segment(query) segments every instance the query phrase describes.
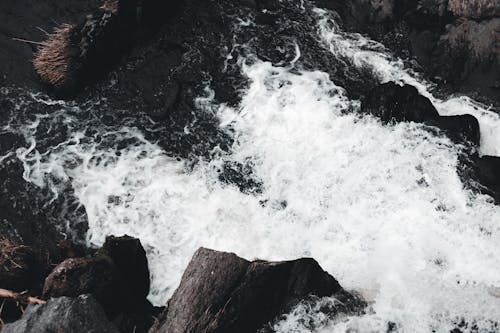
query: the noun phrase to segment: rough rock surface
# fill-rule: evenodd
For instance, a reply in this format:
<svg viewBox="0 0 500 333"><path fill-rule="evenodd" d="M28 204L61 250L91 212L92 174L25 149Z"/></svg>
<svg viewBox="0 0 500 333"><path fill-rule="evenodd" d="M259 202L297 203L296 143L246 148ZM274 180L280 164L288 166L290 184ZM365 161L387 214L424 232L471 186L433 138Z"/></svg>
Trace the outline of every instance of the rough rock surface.
<svg viewBox="0 0 500 333"><path fill-rule="evenodd" d="M365 99L362 105L362 112L370 113L380 118L383 122L398 121L407 121L422 122L426 120L435 118L439 116L437 111L432 104L429 99L419 94L418 90L414 87L410 85L405 85L401 86L393 82L389 82L380 85L372 90Z"/></svg>
<svg viewBox="0 0 500 333"><path fill-rule="evenodd" d="M347 29L357 32L361 31L382 42L398 56L407 60L416 59L420 65L415 67L426 74L430 79L440 83L442 87L452 91L482 95L482 97L500 101L500 72L499 40L500 26L498 14L500 7L499 0L421 0L417 1L407 0L396 1L388 0L373 1L361 0L353 1L339 1L329 5L339 13ZM320 3L328 5L328 1L316 0Z"/></svg>
<svg viewBox="0 0 500 333"><path fill-rule="evenodd" d="M456 143L463 144L470 144L475 147L479 147L480 143L480 129L478 121L474 116L466 114L467 115L446 116L442 116L429 120L425 121L425 124L439 128L443 133Z"/></svg>
<svg viewBox="0 0 500 333"><path fill-rule="evenodd" d="M493 197L497 204L500 204L500 157L494 156L482 156L476 160L475 164L476 168L476 176L482 185L486 187L485 192Z"/></svg>
<svg viewBox="0 0 500 333"><path fill-rule="evenodd" d="M117 237L109 236L103 246L93 257L77 258L68 259L59 264L46 279L43 290L43 298L66 296L74 297L84 294L92 294L101 305L110 319L116 324L121 331L126 332L135 327L136 332L146 332L153 323L153 317L158 311L145 299L149 292L150 280L146 254L139 240L128 236Z"/></svg>
<svg viewBox="0 0 500 333"><path fill-rule="evenodd" d="M494 17L500 15L500 0L448 0L448 9L456 16L460 17L464 17L476 19L481 19Z"/></svg>
<svg viewBox="0 0 500 333"><path fill-rule="evenodd" d="M82 295L75 298L65 297L55 298L42 305L30 305L25 311L21 319L13 323L5 325L1 332L6 333L17 333L21 332L28 333L51 333L62 332L85 333L118 333L118 329L111 323L108 320L102 309L92 296L88 295Z"/></svg>
<svg viewBox="0 0 500 333"><path fill-rule="evenodd" d="M448 25L445 33L441 35L433 51L432 64L433 71L437 73L445 73L444 77L452 83L463 82L472 82L476 85L476 89L486 92L500 92L500 18L495 18L489 20L478 22L471 20L458 21L454 24Z"/></svg>
<svg viewBox="0 0 500 333"><path fill-rule="evenodd" d="M195 253L183 276L180 285L168 303L168 307L158 319L150 332L242 332L255 332L298 301L312 294L319 296L336 295L342 302L358 306L362 303L344 290L332 276L322 270L315 260L307 258L290 261L277 262L257 261L250 262L233 254L201 248Z"/></svg>
<svg viewBox="0 0 500 333"><path fill-rule="evenodd" d="M418 90L414 87L410 85L405 85L401 86L393 82L389 82L380 85L372 90L366 97L362 104L361 112L373 114L384 122L396 122L409 121L421 123L438 128L441 132L449 137L452 141L478 147L480 143L480 131L479 124L476 118L472 115L440 116L436 109L429 99L419 94Z"/></svg>
<svg viewBox="0 0 500 333"><path fill-rule="evenodd" d="M114 277L113 275L114 267L113 263L109 257L99 255L92 258L74 258L68 259L59 264L46 279L43 290L43 297L45 298L66 296L73 297L83 294L93 294L96 299L102 304L105 309L110 309L113 305L113 289Z"/></svg>

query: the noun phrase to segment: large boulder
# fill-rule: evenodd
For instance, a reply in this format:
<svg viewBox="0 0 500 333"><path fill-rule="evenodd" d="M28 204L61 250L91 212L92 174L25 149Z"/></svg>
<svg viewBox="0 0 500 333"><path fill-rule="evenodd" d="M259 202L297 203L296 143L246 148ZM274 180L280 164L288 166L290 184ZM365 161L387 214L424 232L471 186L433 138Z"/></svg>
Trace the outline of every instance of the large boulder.
<svg viewBox="0 0 500 333"><path fill-rule="evenodd" d="M439 128L443 133L456 143L462 143L468 145L472 145L479 148L480 142L480 129L478 120L473 115L465 114L467 115L446 116L442 116L425 121L425 124Z"/></svg>
<svg viewBox="0 0 500 333"><path fill-rule="evenodd" d="M500 204L500 157L494 156L482 156L475 161L476 171L476 177L479 181L485 188L483 191L488 194L492 196L495 201Z"/></svg>
<svg viewBox="0 0 500 333"><path fill-rule="evenodd" d="M65 297L55 298L42 305L31 305L27 307L21 319L13 323L5 325L2 330L2 333L17 333L21 332L28 333L52 333L61 332L84 333L118 333L118 329L107 319L105 314L98 302L91 295L82 295L75 298Z"/></svg>
<svg viewBox="0 0 500 333"><path fill-rule="evenodd" d="M480 132L479 123L473 115L440 116L436 109L428 98L421 95L415 87L408 85L401 86L393 82L389 82L380 85L371 90L366 97L362 104L361 110L362 112L371 114L381 119L384 123L410 121L419 123L423 123L429 126L438 128L440 133L442 133L449 137L452 141L470 146L478 147L480 143Z"/></svg>
<svg viewBox="0 0 500 333"><path fill-rule="evenodd" d="M84 294L92 294L102 306L107 315L118 327L120 331L127 332L135 327L135 332L146 332L153 323L153 316L158 312L146 299L149 292L150 281L148 265L145 251L139 240L128 236L117 237L109 236L103 246L91 257L67 259L57 266L46 279L43 290L43 298L66 296L74 297Z"/></svg>
<svg viewBox="0 0 500 333"><path fill-rule="evenodd" d="M114 265L112 261L108 256L101 255L91 258L71 258L64 261L55 268L46 279L43 290L43 297L47 299L53 297L59 297L64 296L75 297L82 294L92 294L102 305L106 309L111 310L115 302L113 290L115 280L114 273Z"/></svg>
<svg viewBox="0 0 500 333"><path fill-rule="evenodd" d="M125 235L121 237L108 236L100 251L97 253L109 257L114 262L116 279L119 284L118 289L127 295L121 302L128 307L133 307L138 300L144 300L148 295L150 287L150 275L146 253L139 239Z"/></svg>
<svg viewBox="0 0 500 333"><path fill-rule="evenodd" d="M362 105L362 112L372 114L378 117L384 122L394 122L407 121L422 122L426 120L433 119L439 116L438 112L432 104L429 99L419 94L418 90L414 87L410 85L405 85L401 86L393 82L387 82L376 87L368 93Z"/></svg>
<svg viewBox="0 0 500 333"><path fill-rule="evenodd" d="M220 252L200 247L196 252L183 275L180 285L168 303L168 307L160 316L150 332L241 332L254 332L308 295L326 296L335 295L341 302L358 306L362 303L346 292L332 276L322 270L314 259L306 258L290 261L277 262L257 261L250 262L231 253Z"/></svg>
<svg viewBox="0 0 500 333"><path fill-rule="evenodd" d="M113 314L123 309L127 309L143 302L149 292L150 281L146 253L139 240L128 236L117 237L109 236L103 246L93 257L77 258L70 258L59 264L45 280L43 291L44 298L67 296L74 297L83 294L93 294L102 305L107 313Z"/></svg>

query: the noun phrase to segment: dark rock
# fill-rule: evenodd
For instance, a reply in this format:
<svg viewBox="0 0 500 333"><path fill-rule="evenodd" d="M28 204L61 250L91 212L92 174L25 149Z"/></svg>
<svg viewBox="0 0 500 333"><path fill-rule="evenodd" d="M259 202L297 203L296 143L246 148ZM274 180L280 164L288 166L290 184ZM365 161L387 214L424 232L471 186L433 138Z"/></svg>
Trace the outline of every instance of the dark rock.
<svg viewBox="0 0 500 333"><path fill-rule="evenodd" d="M500 98L500 48L498 48L498 35L500 31L500 18L495 18L489 20L478 22L471 20L458 20L453 24L447 25L446 31L441 35L435 48L432 53L432 64L431 68L434 73L443 77L451 84L459 89L465 85L470 85L470 90L481 92L496 98Z"/></svg>
<svg viewBox="0 0 500 333"><path fill-rule="evenodd" d="M151 328L155 321L158 316L164 311L165 307L154 307L149 301L144 301L144 302L135 306L135 310L131 312L123 312L119 314L114 318L112 322L119 330L121 332L129 333L130 332L139 333L143 333L147 332Z"/></svg>
<svg viewBox="0 0 500 333"><path fill-rule="evenodd" d="M256 261L250 262L238 257L234 254L200 248L194 255L183 276L180 285L168 303L168 307L162 314L150 332L254 332L261 327L308 295L327 296L334 295L346 303L356 304L354 297L347 293L332 276L322 270L315 260L308 258L279 262Z"/></svg>
<svg viewBox="0 0 500 333"><path fill-rule="evenodd" d="M478 94L485 98L500 100L500 61L498 43L498 35L500 28L498 13L500 9L499 0L404 0L392 1L388 0L378 1L371 0L337 1L315 0L319 5L331 8L337 11L341 17L345 28L352 31L366 33L372 38L383 43L397 56L407 60L409 65L426 75L428 79L440 83L443 88L455 92ZM413 59L417 60L420 66L410 65Z"/></svg>
<svg viewBox="0 0 500 333"><path fill-rule="evenodd" d="M482 156L475 161L476 171L476 176L479 181L482 185L486 187L486 193L492 196L496 202L500 204L500 157L494 156Z"/></svg>
<svg viewBox="0 0 500 333"><path fill-rule="evenodd" d="M453 141L457 143L479 147L480 143L480 131L479 124L476 118L471 115L441 116L439 114L429 99L419 94L415 87L408 85L400 86L392 81L378 86L370 92L363 102L361 111L365 113L369 113L379 118L385 123L394 122L411 121L424 124L438 128Z"/></svg>
<svg viewBox="0 0 500 333"><path fill-rule="evenodd" d="M21 319L13 323L5 325L2 331L4 333L16 333L20 332L31 333L48 333L63 332L86 333L118 333L118 329L111 323L107 319L100 305L89 295L82 295L76 298L63 297L51 299L46 304L40 305L30 305L25 311Z"/></svg>
<svg viewBox="0 0 500 333"><path fill-rule="evenodd" d="M149 292L150 286L150 277L146 253L139 240L135 238L128 236L117 237L113 236L108 236L102 248L97 254L105 254L109 256L113 262L116 270L115 275L117 275L116 279L120 284L117 289L123 294L121 302L127 308L132 308L138 303L145 299Z"/></svg>
<svg viewBox="0 0 500 333"><path fill-rule="evenodd" d="M50 275L46 278L43 293L44 298L67 296L74 297L84 294L92 294L103 307L107 315L121 331L126 332L132 331L135 327L136 332L145 332L151 327L157 310L145 299L149 292L150 280L146 254L139 240L128 236L118 237L110 236L93 257L67 259L57 266Z"/></svg>
<svg viewBox="0 0 500 333"><path fill-rule="evenodd" d="M47 299L53 297L67 296L74 297L84 294L93 294L106 310L110 312L115 303L113 291L114 275L113 277L114 265L110 258L102 255L91 258L72 258L64 261L56 267L50 275L46 278L43 290L43 297Z"/></svg>
<svg viewBox="0 0 500 333"><path fill-rule="evenodd" d="M466 114L468 115L446 116L441 116L424 122L428 125L437 127L453 141L456 143L471 144L476 147L479 147L480 143L480 130L478 121L474 116Z"/></svg>
<svg viewBox="0 0 500 333"><path fill-rule="evenodd" d="M400 86L392 82L388 82L375 87L367 96L363 102L361 111L365 113L370 113L380 118L383 122L402 121L407 121L422 122L426 120L433 119L439 116L437 111L432 104L429 99L419 94L418 90L414 87L409 85Z"/></svg>

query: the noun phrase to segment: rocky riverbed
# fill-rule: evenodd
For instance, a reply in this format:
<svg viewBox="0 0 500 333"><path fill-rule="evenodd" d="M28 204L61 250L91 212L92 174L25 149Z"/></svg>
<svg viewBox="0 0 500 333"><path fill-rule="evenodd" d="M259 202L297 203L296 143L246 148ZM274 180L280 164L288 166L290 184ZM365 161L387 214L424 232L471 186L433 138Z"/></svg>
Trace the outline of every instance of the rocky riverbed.
<svg viewBox="0 0 500 333"><path fill-rule="evenodd" d="M0 287L2 332L315 332L319 330L387 331L492 332L498 329L498 318L489 312L498 301L497 247L500 194L500 47L500 3L489 0L384 1L362 0L349 1L195 0L172 1L84 0L30 2L0 2ZM431 295L424 296L415 282L417 275ZM442 300L453 298L448 309ZM365 273L364 264L370 267L373 275Z"/></svg>

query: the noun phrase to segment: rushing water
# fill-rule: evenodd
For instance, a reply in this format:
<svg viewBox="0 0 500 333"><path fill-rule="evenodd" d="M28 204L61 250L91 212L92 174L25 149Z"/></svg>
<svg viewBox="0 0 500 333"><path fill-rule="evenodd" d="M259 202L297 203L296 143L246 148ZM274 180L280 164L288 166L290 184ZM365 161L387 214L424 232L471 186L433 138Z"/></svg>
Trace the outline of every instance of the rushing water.
<svg viewBox="0 0 500 333"><path fill-rule="evenodd" d="M60 103L57 112L27 120L17 127L28 140L28 146L17 150L16 155L25 165L24 179L40 186L49 186L56 196L61 190L61 184L70 183L78 200L85 208L89 223L88 242L101 245L106 235L130 234L139 238L147 249L152 275L151 301L164 304L178 284L182 273L194 251L201 246L234 252L248 259L259 258L272 260L291 259L303 256L312 256L347 289L361 293L370 304L366 315L331 319L319 311L321 305L300 305L274 327L281 332L386 332L390 321L395 329L406 332L447 332L463 319L480 330L492 330L493 321L500 321L500 209L488 197L465 189L456 171L460 150L449 139L431 134L422 125L411 123L383 126L375 117L358 115L359 101L349 99L344 88L334 84L326 72L304 70L296 65L301 50L296 46L294 59L285 66L277 66L248 54L238 62L249 83L239 104L233 107L215 102L208 85L206 95L196 100L200 110L215 115L220 122L218 126L235 140L229 152L215 148L210 159L187 169L187 161L172 158L158 144L148 141L140 130L131 126L110 128L95 126L92 137L71 113L80 107L33 96L38 104ZM479 120L481 128L481 153L500 156L500 118L485 106L462 96L441 100L432 96L430 85L389 55L382 46L359 35L342 32L327 12L315 9L317 41L334 56L350 60L352 66L370 68L381 80L411 83L431 99L441 114L473 113ZM246 191L220 180L220 170L229 163L239 163L251 170L246 176L259 184L257 189ZM39 153L36 139L41 124L63 122L68 130L67 139ZM102 143L127 140L129 145L122 147Z"/></svg>

